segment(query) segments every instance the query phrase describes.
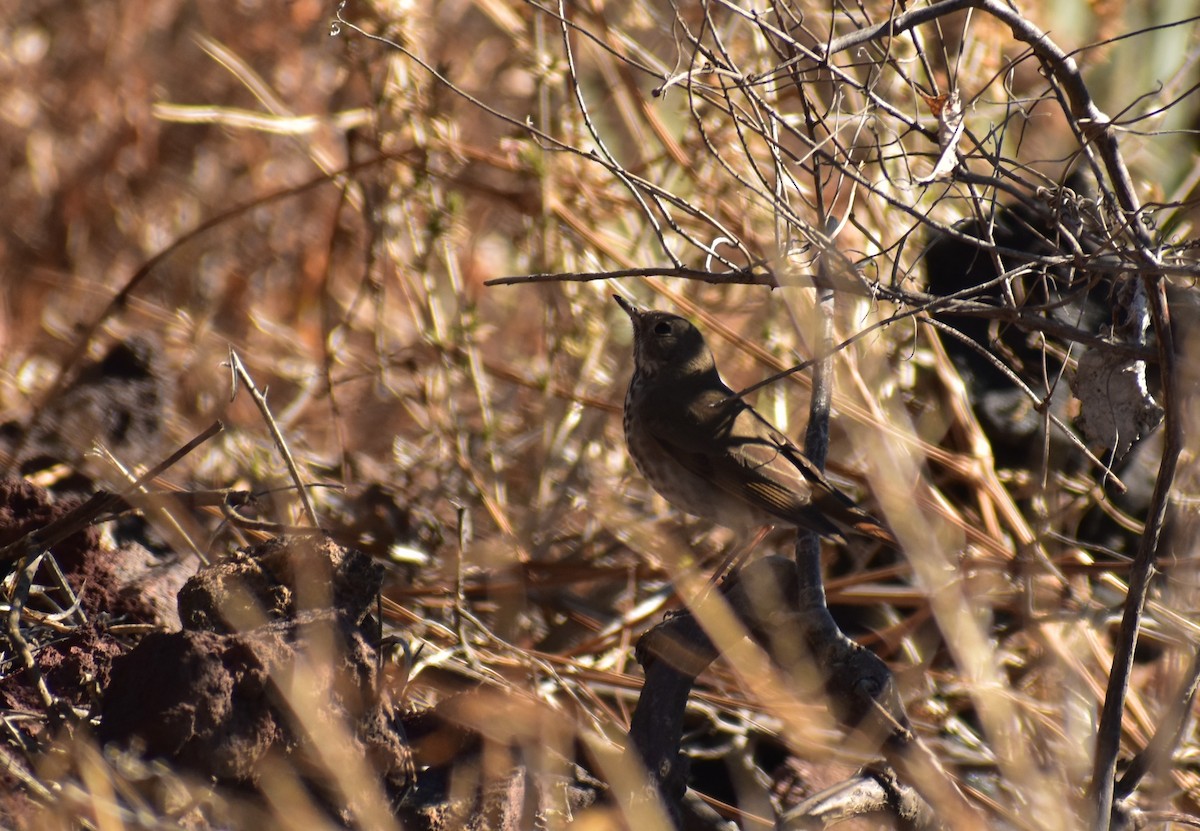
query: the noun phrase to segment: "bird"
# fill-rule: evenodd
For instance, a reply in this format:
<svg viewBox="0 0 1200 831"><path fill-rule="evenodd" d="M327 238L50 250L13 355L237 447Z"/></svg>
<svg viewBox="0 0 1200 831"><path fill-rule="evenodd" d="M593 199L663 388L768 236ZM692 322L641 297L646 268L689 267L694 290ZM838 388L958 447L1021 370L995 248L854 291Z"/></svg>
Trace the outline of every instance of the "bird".
<svg viewBox="0 0 1200 831"><path fill-rule="evenodd" d="M897 543L892 532L831 483L819 468L791 441L723 382L711 351L699 330L689 320L671 313L642 309L614 294L633 325L634 369L624 402L623 427L628 451L640 473L669 504L684 512L738 531L769 526L790 526L811 531L843 544L847 535L872 538L893 546Z"/></svg>

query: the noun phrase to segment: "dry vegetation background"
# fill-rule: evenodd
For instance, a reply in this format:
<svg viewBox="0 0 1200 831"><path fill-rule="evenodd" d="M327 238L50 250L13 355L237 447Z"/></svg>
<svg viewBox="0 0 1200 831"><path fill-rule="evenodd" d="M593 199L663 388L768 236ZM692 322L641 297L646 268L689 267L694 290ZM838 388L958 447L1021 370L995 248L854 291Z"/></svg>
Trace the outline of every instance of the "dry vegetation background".
<svg viewBox="0 0 1200 831"><path fill-rule="evenodd" d="M414 790L436 769L457 813L400 813L430 827L562 825L652 827L663 815L630 804L621 753L642 680L631 645L666 610L690 603L734 535L670 511L631 468L618 417L631 366L630 328L611 293L688 316L704 330L732 387L743 388L820 351L814 274L839 285L835 342L862 335L836 355L830 470L898 532L905 554L828 552L830 604L845 629L890 662L916 731L994 828L1080 828L1131 574L1164 458L1178 467L1157 564L1124 707L1121 765L1165 731L1167 748L1134 793L1140 821L1159 825L1200 813L1200 768L1190 719L1176 736L1170 710L1196 676L1195 441L1196 400L1195 253L1200 32L1187 4L1073 1L1012 7L1074 56L1095 106L1109 115L1140 211L1131 215L1096 123L993 8L957 9L890 37L866 37L819 63L812 54L903 12L885 3L542 3L490 0L420 3L98 1L85 4L0 2L0 397L6 470L56 495L128 488L131 468L153 465L220 418L225 428L159 476L156 490L271 492L242 512L263 523L307 524L276 443L245 389L232 401L231 348L262 390L305 482L322 528L387 565L382 613L390 663L378 683L400 712L455 727L454 742L414 750ZM50 577L48 557L8 573L1 718L6 822L27 827L398 827L394 793L337 773L338 754L322 753L233 782L171 760L151 766L93 741L111 661L158 626L100 609L80 614ZM696 792L741 807L747 829L851 772L871 755L847 743L811 690L779 699L733 658L701 676L689 713ZM1149 385L1168 418L1126 457L1087 458L1066 436L1079 409L1066 387L1086 346L1103 352L1102 334L1121 357L1148 358ZM189 570L277 532L192 501L150 511L134 533L156 557ZM576 760L613 789L584 812L542 804L514 817L482 813L471 794L510 783L514 767L571 782ZM1115 282L1169 284L1177 371L1162 393L1157 327L1112 330ZM85 629L104 660L35 698L31 663ZM803 371L755 392L757 407L793 436L802 435L812 376ZM935 178L941 94L962 96L958 172ZM129 342L139 377L111 379L104 360ZM5 543L34 528L13 501L4 508ZM1024 389L943 328L957 327L1021 379ZM995 278L998 268L1010 278L936 306L930 300ZM343 742L339 726L309 726L316 745ZM566 277L488 286L495 278L538 274ZM951 245L969 235L993 241L980 252ZM312 778L325 782L324 801L306 798ZM18 605L24 572L36 590ZM118 558L122 539L99 540Z"/></svg>

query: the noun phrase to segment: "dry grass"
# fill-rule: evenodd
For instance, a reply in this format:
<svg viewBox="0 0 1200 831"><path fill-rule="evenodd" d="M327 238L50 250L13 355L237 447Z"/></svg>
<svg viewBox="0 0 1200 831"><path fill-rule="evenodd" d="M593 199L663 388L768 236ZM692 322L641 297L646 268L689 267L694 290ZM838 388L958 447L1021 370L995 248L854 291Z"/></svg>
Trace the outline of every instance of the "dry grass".
<svg viewBox="0 0 1200 831"><path fill-rule="evenodd" d="M863 335L837 354L830 468L896 529L906 557L841 568L827 586L831 602L894 667L918 731L998 827L1080 828L1129 566L1146 513L1129 516L1131 532L1089 536L1098 515L1123 509L1099 467L1038 431L1020 457L994 449L945 338L910 314L926 281L922 256L933 233L1059 182L1088 163L1054 90L1010 29L978 10L841 52L822 68L794 51L887 19L890 4L776 6L751 20L747 4L571 4L564 34L559 7L499 0L421 4L350 3L333 38L326 4L99 3L82 10L32 3L9 9L0 47L3 235L0 239L0 412L23 423L54 400L81 361L136 333L150 337L172 390L164 444L178 446L219 417L227 429L162 477L173 488L274 488L289 482L285 467L247 394L230 401L229 349L233 347L267 397L305 481L350 487L382 483L396 507L387 529L355 542L393 563L383 605L387 632L407 644L388 680L398 702L432 707L545 776L565 774L580 744L605 782L636 781L618 754L641 683L631 644L666 609L690 602L693 575L734 541L728 533L671 512L630 466L617 417L631 365L628 327L612 292L691 317L706 332L727 380L739 389L815 354L815 272L873 284L874 294L839 293L835 341ZM1076 57L1098 107L1121 121L1121 153L1162 239L1188 321L1197 161L1194 21L1148 30L1139 4L1115 3L1025 11ZM96 749L82 719L72 737L51 738L6 712L9 781L43 807L36 827L317 827L328 823L285 765L264 768L261 801L190 778L186 772ZM1123 723L1123 759L1139 751L1159 728L1196 651L1195 442L1185 447L1174 492L1173 532L1163 544ZM811 695L772 696L733 658L708 670L693 695L696 722L738 725L729 758L748 761L753 745L776 743L810 771L805 793L859 762ZM1199 813L1193 735L1139 789L1145 809ZM394 824L362 763L332 753L319 761L359 827ZM953 89L964 97L963 177L923 184L940 154L927 98ZM798 436L811 382L804 371L756 392L757 407ZM202 509L173 518L214 558L258 537ZM1138 242L1103 205L1080 223L1106 243L1089 258L1137 250ZM1196 426L1194 333L1177 332L1184 429ZM333 528L362 518L337 487L311 491L317 517ZM502 764L486 754L456 769L456 794L499 776ZM743 770L733 778L743 807L770 810L766 788ZM303 523L299 502L284 492L265 513L279 522ZM649 821L619 797L595 824ZM1151 444L1146 471L1116 470L1132 486L1152 482L1161 449ZM113 466L86 462L101 487L124 486ZM307 725L323 748L339 748L338 725ZM289 700L299 720L313 708L299 679ZM536 274L560 277L488 287L489 279ZM1025 371L1037 397L1060 380ZM640 267L659 274L600 280L601 274ZM707 280L669 277L677 267L709 272ZM160 460L129 447L131 464Z"/></svg>

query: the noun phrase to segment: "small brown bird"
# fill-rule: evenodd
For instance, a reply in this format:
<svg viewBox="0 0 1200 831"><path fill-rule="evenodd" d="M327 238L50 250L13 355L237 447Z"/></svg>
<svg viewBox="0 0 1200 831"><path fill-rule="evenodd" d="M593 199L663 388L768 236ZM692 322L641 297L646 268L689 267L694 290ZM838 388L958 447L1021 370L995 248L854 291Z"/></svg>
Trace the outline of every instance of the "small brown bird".
<svg viewBox="0 0 1200 831"><path fill-rule="evenodd" d="M721 380L712 354L699 331L687 320L674 314L642 310L618 296L614 297L633 323L635 366L625 401L623 424L628 449L637 467L657 492L678 509L739 531L774 524L810 529L823 536L844 542L843 533L874 538L895 545L895 538L887 528L858 508L788 439L741 399Z"/></svg>

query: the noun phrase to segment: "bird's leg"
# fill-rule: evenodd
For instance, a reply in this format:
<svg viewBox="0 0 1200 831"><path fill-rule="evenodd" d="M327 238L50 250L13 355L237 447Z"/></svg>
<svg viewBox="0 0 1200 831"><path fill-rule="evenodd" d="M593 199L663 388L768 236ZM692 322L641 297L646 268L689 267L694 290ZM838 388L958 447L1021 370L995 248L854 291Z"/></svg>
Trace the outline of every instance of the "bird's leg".
<svg viewBox="0 0 1200 831"><path fill-rule="evenodd" d="M718 568L714 571L709 580L709 587L717 584L725 575L727 571L735 571L743 564L772 529L774 525L762 525L748 543L734 548L732 552L726 556Z"/></svg>

